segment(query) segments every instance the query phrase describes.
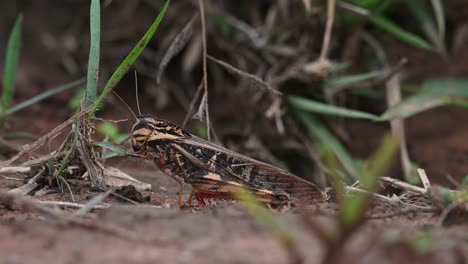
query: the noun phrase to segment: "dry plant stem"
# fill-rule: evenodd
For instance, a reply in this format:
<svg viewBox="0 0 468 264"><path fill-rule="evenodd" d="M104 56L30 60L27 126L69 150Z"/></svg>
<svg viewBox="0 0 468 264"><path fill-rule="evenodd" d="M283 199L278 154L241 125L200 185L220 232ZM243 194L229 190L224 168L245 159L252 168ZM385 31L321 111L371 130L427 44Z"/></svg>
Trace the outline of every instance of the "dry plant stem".
<svg viewBox="0 0 468 264"><path fill-rule="evenodd" d="M207 58L216 63L222 66L230 72L238 75L253 83L257 84L257 86L262 88L268 91L273 93L275 95L281 95L283 94L279 91L275 89L269 84L256 76L248 73L236 68L233 66L223 61L217 59L209 55L208 54Z"/></svg>
<svg viewBox="0 0 468 264"><path fill-rule="evenodd" d="M76 129L74 133L78 133L77 148L77 149L79 153L79 157L86 169L89 174L91 181L93 187L100 186L103 181L103 178L102 173L99 172L98 169L92 159L88 147L87 149L86 141L83 136L79 130L80 129Z"/></svg>
<svg viewBox="0 0 468 264"><path fill-rule="evenodd" d="M54 151L44 156L39 157L35 159L29 160L21 164L20 166L25 167L32 167L41 165L50 160L53 159L59 158L65 156L66 152L63 151L61 152Z"/></svg>
<svg viewBox="0 0 468 264"><path fill-rule="evenodd" d="M329 49L334 20L336 0L327 0L327 19L325 29L320 56L318 59L312 62L308 63L303 66L303 70L307 73L317 75L323 78L327 76L332 65L332 63L327 57Z"/></svg>
<svg viewBox="0 0 468 264"><path fill-rule="evenodd" d="M184 27L177 35L170 45L165 53L163 58L162 58L156 74L156 83L159 85L161 81L161 78L167 66L173 57L179 53L186 45L190 39L193 33L193 24L198 15L196 13L189 21Z"/></svg>
<svg viewBox="0 0 468 264"><path fill-rule="evenodd" d="M0 169L0 174L26 174L30 173L31 169L31 167L4 167Z"/></svg>
<svg viewBox="0 0 468 264"><path fill-rule="evenodd" d="M93 231L98 231L106 234L128 240L136 241L141 241L141 239L128 231L109 224L105 224L97 222L90 222L80 218L70 216L58 211L46 207L26 196L7 192L0 191L0 203L8 208L12 208L25 211L39 213L44 215L54 220L59 224L65 225L78 226Z"/></svg>
<svg viewBox="0 0 468 264"><path fill-rule="evenodd" d="M6 180L17 181L22 181L22 179L15 178L13 177L9 177L1 175L0 176L1 177Z"/></svg>
<svg viewBox="0 0 468 264"><path fill-rule="evenodd" d="M405 177L408 180L411 175L412 169L407 146L406 141L405 128L403 119L395 119L390 122L393 136L399 140L400 150L400 157ZM402 99L400 83L400 75L395 73L386 83L387 104L389 108L401 102Z"/></svg>
<svg viewBox="0 0 468 264"><path fill-rule="evenodd" d="M327 56L328 54L331 37L333 26L335 11L335 0L327 0L327 18L325 31L323 40L321 53L319 59L320 61L324 61L327 60Z"/></svg>
<svg viewBox="0 0 468 264"><path fill-rule="evenodd" d="M17 188L13 189L9 191L11 193L28 194L38 187L38 184L35 182L45 173L45 169L43 169L33 177L30 179L29 179L27 183Z"/></svg>
<svg viewBox="0 0 468 264"><path fill-rule="evenodd" d="M312 10L310 0L303 0L303 4L306 10L307 14L310 14Z"/></svg>
<svg viewBox="0 0 468 264"><path fill-rule="evenodd" d="M366 18L370 16L370 12L367 10L358 6L347 3L342 1L338 1L336 5L337 5L337 7L355 14Z"/></svg>
<svg viewBox="0 0 468 264"><path fill-rule="evenodd" d="M82 204L70 202L58 201L38 201L39 204L46 206L55 206L71 208L75 209L79 209L83 208L87 206L86 204ZM111 207L108 205L95 205L90 209L94 210L99 209L105 209Z"/></svg>
<svg viewBox="0 0 468 264"><path fill-rule="evenodd" d="M419 194L424 195L428 194L427 193L427 191L423 188L406 183L406 182L395 179L388 177L381 177L381 181L385 184L392 186L396 188L403 189L403 190Z"/></svg>
<svg viewBox="0 0 468 264"><path fill-rule="evenodd" d="M424 169L418 168L417 171L426 192L431 188L431 184Z"/></svg>
<svg viewBox="0 0 468 264"><path fill-rule="evenodd" d="M5 167L11 164L18 159L27 153L31 152L40 147L48 141L51 140L61 133L63 129L74 122L77 118L79 119L89 113L94 105L91 105L79 113L74 115L70 118L33 143L33 144L24 146L22 151L17 154L8 160L0 164L0 169Z"/></svg>
<svg viewBox="0 0 468 264"><path fill-rule="evenodd" d="M207 69L207 51L206 30L205 20L204 7L203 0L198 1L199 5L202 31L203 54L203 77L204 89L204 93L205 101L204 99L205 107L205 114L207 129L207 133L208 141L211 141L211 136L209 111L208 94L208 90Z"/></svg>
<svg viewBox="0 0 468 264"><path fill-rule="evenodd" d="M400 204L402 203L398 201L380 194L376 193L371 193L371 195L383 201L387 202L391 204ZM345 187L347 191L354 192L369 193L368 191L358 188L350 186L347 186Z"/></svg>

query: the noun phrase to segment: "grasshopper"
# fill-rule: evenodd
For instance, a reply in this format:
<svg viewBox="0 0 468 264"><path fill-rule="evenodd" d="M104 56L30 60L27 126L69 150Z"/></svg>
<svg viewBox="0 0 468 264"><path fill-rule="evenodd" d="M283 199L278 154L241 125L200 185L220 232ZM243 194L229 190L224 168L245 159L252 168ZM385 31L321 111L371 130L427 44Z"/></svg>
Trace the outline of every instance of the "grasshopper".
<svg viewBox="0 0 468 264"><path fill-rule="evenodd" d="M178 182L180 186L178 198L178 206L181 207L184 184L192 185L192 191L187 202L190 206L194 197L202 205L206 205L204 198L234 198L240 193L247 191L254 193L259 201L274 206L278 206L301 203L301 204L324 200L324 195L319 187L305 180L286 171L219 146L191 134L179 126L169 121L163 120L149 114L138 116L131 133L131 141L134 153L129 155L153 161L163 172Z"/></svg>

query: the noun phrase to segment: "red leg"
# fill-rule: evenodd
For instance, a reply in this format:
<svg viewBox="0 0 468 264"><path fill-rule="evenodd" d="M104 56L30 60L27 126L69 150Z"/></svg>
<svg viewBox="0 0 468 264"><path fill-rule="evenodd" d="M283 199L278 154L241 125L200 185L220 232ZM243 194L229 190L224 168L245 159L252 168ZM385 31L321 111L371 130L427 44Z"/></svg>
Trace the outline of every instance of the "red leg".
<svg viewBox="0 0 468 264"><path fill-rule="evenodd" d="M202 206L206 206L205 198L214 199L230 199L232 198L230 195L221 193L217 193L201 192L196 192L194 195L196 199L199 203Z"/></svg>

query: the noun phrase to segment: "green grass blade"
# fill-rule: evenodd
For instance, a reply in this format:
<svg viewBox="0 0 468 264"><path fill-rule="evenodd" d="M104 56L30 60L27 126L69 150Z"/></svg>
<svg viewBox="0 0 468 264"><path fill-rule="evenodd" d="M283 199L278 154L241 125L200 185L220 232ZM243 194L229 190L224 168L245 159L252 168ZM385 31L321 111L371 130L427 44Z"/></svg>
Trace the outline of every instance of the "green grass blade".
<svg viewBox="0 0 468 264"><path fill-rule="evenodd" d="M343 203L340 207L339 217L341 224L346 230L350 230L360 222L363 218L365 209L373 192L375 192L378 186L378 178L390 167L392 160L393 160L398 149L398 141L394 138L390 136L386 136L379 148L367 163L360 175L360 186L369 193L362 192L354 194L352 197L343 200Z"/></svg>
<svg viewBox="0 0 468 264"><path fill-rule="evenodd" d="M380 116L380 121L385 121L397 118L406 118L427 110L450 104L462 107L467 107L468 99L468 79L433 79L423 83L421 91L417 94L404 99L398 104L388 109Z"/></svg>
<svg viewBox="0 0 468 264"><path fill-rule="evenodd" d="M19 58L20 49L21 43L21 31L23 16L19 15L10 34L7 46L5 61L4 69L3 84L3 91L1 101L1 107L2 113L9 106L13 98L15 81L16 81L16 75Z"/></svg>
<svg viewBox="0 0 468 264"><path fill-rule="evenodd" d="M428 50L432 50L432 46L425 40L411 32L405 30L397 25L392 21L383 16L377 15L373 15L369 17L369 20L379 28L386 31L401 40L411 45L421 49Z"/></svg>
<svg viewBox="0 0 468 264"><path fill-rule="evenodd" d="M431 0L431 3L433 7L435 15L438 31L439 36L439 40L441 43L445 43L445 30L446 32L445 25L445 18L443 5L441 1L439 0Z"/></svg>
<svg viewBox="0 0 468 264"><path fill-rule="evenodd" d="M447 54L445 43L445 37L440 35L439 29L436 26L432 17L421 1L417 0L410 0L406 2L419 23L422 29L426 36L434 46L436 51L443 55Z"/></svg>
<svg viewBox="0 0 468 264"><path fill-rule="evenodd" d="M295 96L288 96L288 100L291 104L293 106L297 109L309 112L342 117L358 119L378 120L378 116L368 113L360 111L335 106L320 102L315 101L301 97Z"/></svg>
<svg viewBox="0 0 468 264"><path fill-rule="evenodd" d="M271 212L257 200L257 197L249 191L239 192L234 194L236 199L240 200L249 212L250 214L254 216L259 223L264 226L267 230L271 232L283 243L293 243L295 239L294 235L289 231L276 215Z"/></svg>
<svg viewBox="0 0 468 264"><path fill-rule="evenodd" d="M324 83L325 88L340 88L358 84L364 81L367 81L383 75L383 71L373 71L371 72L370 72L359 74L334 78L326 80Z"/></svg>
<svg viewBox="0 0 468 264"><path fill-rule="evenodd" d="M457 97L468 97L468 79L432 79L425 81L422 85L422 92L435 94L440 95L447 95Z"/></svg>
<svg viewBox="0 0 468 264"><path fill-rule="evenodd" d="M452 98L449 96L444 96L426 93L422 93L409 97L405 99L399 103L388 109L383 113L380 119L382 121L386 121L391 120L397 118L407 118L411 116L415 115L421 112L452 103Z"/></svg>
<svg viewBox="0 0 468 264"><path fill-rule="evenodd" d="M97 95L97 89L99 73L100 44L100 27L101 29L100 20L100 0L92 0L90 8L90 48L88 62L87 81L86 92L85 105L84 103L85 108L89 106L96 101Z"/></svg>
<svg viewBox="0 0 468 264"><path fill-rule="evenodd" d="M85 83L85 78L83 78L78 80L56 87L45 92L31 98L12 107L7 110L5 114L10 115L15 113L40 101L52 96L63 91L71 89L79 86Z"/></svg>
<svg viewBox="0 0 468 264"><path fill-rule="evenodd" d="M105 97L117 84L123 77L127 72L143 51L154 34L163 18L171 0L167 0L163 8L156 19L142 38L119 66L108 81L103 91L97 100L89 114L89 118L93 116L99 104L103 101Z"/></svg>
<svg viewBox="0 0 468 264"><path fill-rule="evenodd" d="M309 136L322 144L326 145L336 156L343 167L346 171L354 180L358 178L358 172L356 164L350 154L339 140L332 134L328 130L321 122L311 115L305 112L297 111L297 116L306 127L308 131Z"/></svg>

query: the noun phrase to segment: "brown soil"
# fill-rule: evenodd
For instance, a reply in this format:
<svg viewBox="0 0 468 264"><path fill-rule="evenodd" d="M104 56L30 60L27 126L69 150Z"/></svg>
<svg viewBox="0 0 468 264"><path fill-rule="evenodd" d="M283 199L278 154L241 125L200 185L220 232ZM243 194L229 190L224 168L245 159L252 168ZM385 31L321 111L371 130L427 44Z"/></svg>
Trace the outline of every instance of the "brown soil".
<svg viewBox="0 0 468 264"><path fill-rule="evenodd" d="M85 227L55 222L38 214L0 208L0 235L6 239L0 240L1 263L190 263L288 263L293 258L280 240L261 225L239 203L226 201L212 201L208 207L178 210L175 206L177 185L166 176L151 169L152 164L144 164L143 170L127 172L153 184L154 192L147 192L143 194L151 197L150 203L159 207L150 208L119 204L113 196L104 201L115 206L92 213L85 218L91 222L125 232L110 233L105 229ZM443 227L439 223L439 215L430 213L418 213L378 220L369 220L353 235L346 245L346 250L337 252L348 262L357 263L376 263L385 259L392 263L461 263L468 260L468 225ZM323 256L323 244L308 228L302 221L298 210L292 209L286 213L274 214L296 239L296 247L306 263L317 263ZM325 226L333 222L333 204L321 204L300 212L304 213L310 210L314 219ZM368 215L376 215L395 211L399 209L375 202ZM98 193L85 189L75 196L76 202L84 203ZM69 200L68 194L53 194L34 196L37 200ZM1 188L10 188L18 184L11 181L0 180ZM426 235L427 246L420 236Z"/></svg>

